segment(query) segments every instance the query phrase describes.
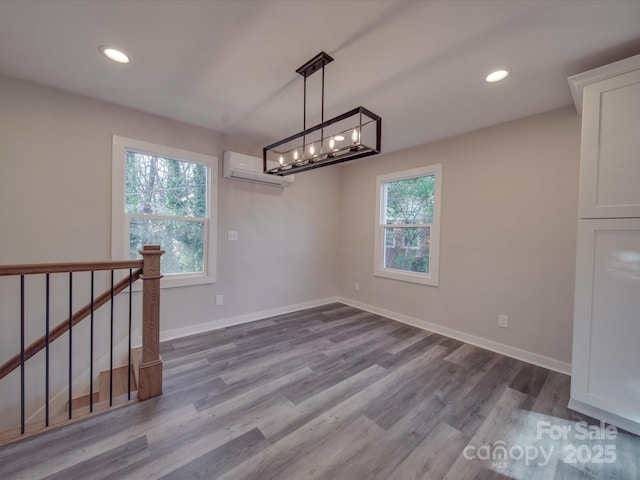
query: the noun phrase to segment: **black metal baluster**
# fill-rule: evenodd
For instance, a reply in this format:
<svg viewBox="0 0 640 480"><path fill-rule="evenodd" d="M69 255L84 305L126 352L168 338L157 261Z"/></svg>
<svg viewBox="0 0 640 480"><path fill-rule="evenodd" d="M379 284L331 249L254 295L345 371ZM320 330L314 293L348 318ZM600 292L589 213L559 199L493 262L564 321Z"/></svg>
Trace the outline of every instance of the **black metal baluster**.
<svg viewBox="0 0 640 480"><path fill-rule="evenodd" d="M73 297L73 272L69 272L69 377L68 406L68 418L71 419L72 417L72 374L73 370L72 365L72 338L73 316L73 303L72 305Z"/></svg>
<svg viewBox="0 0 640 480"><path fill-rule="evenodd" d="M46 304L45 321L46 325L45 340L46 344L45 349L45 426L49 426L49 356L50 332L49 334L50 326L50 274L46 273Z"/></svg>
<svg viewBox="0 0 640 480"><path fill-rule="evenodd" d="M25 347L24 349L25 341L25 326L24 303L24 275L20 275L20 298L21 322L20 326L21 342L21 434L25 434Z"/></svg>
<svg viewBox="0 0 640 480"><path fill-rule="evenodd" d="M109 397L109 405L112 406L113 394L113 346L114 324L114 270L111 270L111 294L110 301L111 299L110 322L110 369L109 376L110 374Z"/></svg>
<svg viewBox="0 0 640 480"><path fill-rule="evenodd" d="M93 412L93 369L94 347L94 271L91 271L90 294L90 361L90 390L89 394L90 412Z"/></svg>
<svg viewBox="0 0 640 480"><path fill-rule="evenodd" d="M132 273L133 269L130 269L129 274L129 329L128 336L129 334L128 343L128 400L131 400L131 342L132 320Z"/></svg>

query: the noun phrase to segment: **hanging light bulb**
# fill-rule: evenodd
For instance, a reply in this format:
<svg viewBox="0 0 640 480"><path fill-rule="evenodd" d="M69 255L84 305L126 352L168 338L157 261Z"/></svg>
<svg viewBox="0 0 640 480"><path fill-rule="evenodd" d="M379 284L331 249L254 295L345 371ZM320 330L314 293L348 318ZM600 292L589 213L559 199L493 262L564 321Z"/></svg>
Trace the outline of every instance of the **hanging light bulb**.
<svg viewBox="0 0 640 480"><path fill-rule="evenodd" d="M298 150L296 149L293 154L293 158L296 162L297 161L299 156L298 154Z"/></svg>
<svg viewBox="0 0 640 480"><path fill-rule="evenodd" d="M352 139L352 145L349 150L353 152L354 152L358 151L359 147L358 148L359 140L359 133L357 129L358 128L354 128L351 135Z"/></svg>
<svg viewBox="0 0 640 480"><path fill-rule="evenodd" d="M279 159L279 163L281 167L284 163L284 159L282 155L280 155Z"/></svg>
<svg viewBox="0 0 640 480"><path fill-rule="evenodd" d="M352 132L352 140L354 145L358 143L359 139L359 134L357 128L354 128Z"/></svg>
<svg viewBox="0 0 640 480"><path fill-rule="evenodd" d="M335 157L334 151L335 143L334 137L332 136L329 141L329 151L327 155L327 158L331 158Z"/></svg>
<svg viewBox="0 0 640 480"><path fill-rule="evenodd" d="M315 148L313 144L311 144L309 148L309 152L311 156L316 156L314 155L315 153Z"/></svg>

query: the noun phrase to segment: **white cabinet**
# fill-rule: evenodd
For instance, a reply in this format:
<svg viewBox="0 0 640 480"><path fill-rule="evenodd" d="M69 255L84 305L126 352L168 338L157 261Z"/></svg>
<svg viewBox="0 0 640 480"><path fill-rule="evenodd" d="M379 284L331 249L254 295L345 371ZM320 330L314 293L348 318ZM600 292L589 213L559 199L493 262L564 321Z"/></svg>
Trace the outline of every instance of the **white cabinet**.
<svg viewBox="0 0 640 480"><path fill-rule="evenodd" d="M583 221L579 223L576 277L576 286L571 395L572 399L640 423L640 218L634 219L608 219Z"/></svg>
<svg viewBox="0 0 640 480"><path fill-rule="evenodd" d="M569 407L634 432L640 435L640 55L629 59L569 78L577 108L583 112L578 232L571 393Z"/></svg>
<svg viewBox="0 0 640 480"><path fill-rule="evenodd" d="M569 78L572 88L582 88L582 129L579 218L617 218L640 217L640 54L627 60ZM608 71L610 76L602 78ZM636 70L627 71L630 67Z"/></svg>

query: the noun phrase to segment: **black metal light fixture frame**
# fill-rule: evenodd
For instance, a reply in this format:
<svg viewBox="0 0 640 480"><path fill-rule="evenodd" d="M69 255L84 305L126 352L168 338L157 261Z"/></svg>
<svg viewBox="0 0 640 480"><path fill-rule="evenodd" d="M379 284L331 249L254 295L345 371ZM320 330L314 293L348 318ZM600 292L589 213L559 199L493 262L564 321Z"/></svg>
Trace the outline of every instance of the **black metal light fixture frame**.
<svg viewBox="0 0 640 480"><path fill-rule="evenodd" d="M327 53L321 52L295 71L304 77L303 131L267 146L263 148L263 169L265 173L284 176L378 154L381 148L381 117L361 106L324 122L324 66L334 60ZM322 71L322 93L321 124L306 129L306 78L318 71ZM352 131L352 143L336 148L334 138L343 137ZM317 154L307 152L306 147L314 148L316 143L319 150ZM318 131L319 139L314 141ZM311 138L311 143L306 142ZM292 152L296 152L294 158ZM287 161L283 161L286 155Z"/></svg>

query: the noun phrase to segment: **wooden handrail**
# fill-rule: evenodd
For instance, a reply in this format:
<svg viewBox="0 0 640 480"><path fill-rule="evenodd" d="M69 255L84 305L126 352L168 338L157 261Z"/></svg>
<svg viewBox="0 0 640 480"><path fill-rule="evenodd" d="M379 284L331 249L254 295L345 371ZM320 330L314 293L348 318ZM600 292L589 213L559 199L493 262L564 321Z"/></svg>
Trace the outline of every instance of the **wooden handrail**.
<svg viewBox="0 0 640 480"><path fill-rule="evenodd" d="M143 260L138 261L86 263L64 264L34 265L34 271L30 270L31 265L2 267L6 271L11 268L28 267L16 273L5 273L5 275L67 272L70 270L51 270L51 269L40 271L45 267L49 267L61 265L83 268L85 266L91 265L98 268L89 268L86 270L96 270L141 267ZM0 366L0 380L21 365L21 356L19 353ZM25 361L32 357L42 350L46 345L46 336L42 336L31 344L25 349L24 356ZM49 344L64 334L69 330L69 320L68 318L51 330L49 336ZM72 315L72 325L74 326L91 314L91 303L88 303ZM111 298L111 287L93 300L93 306L94 311L101 306L107 303ZM130 278L127 276L113 286L113 296L117 295L129 286ZM132 273L131 282L138 280L142 274L142 269L139 268ZM104 268L100 268L107 264L111 266ZM84 270L76 269L72 271L82 271ZM121 267L114 265L125 265Z"/></svg>
<svg viewBox="0 0 640 480"><path fill-rule="evenodd" d="M53 273L66 273L71 272L94 271L129 269L133 268L138 269L143 268L143 260L127 260L123 261L82 262L66 263L35 264L9 265L0 266L0 276L27 275Z"/></svg>

